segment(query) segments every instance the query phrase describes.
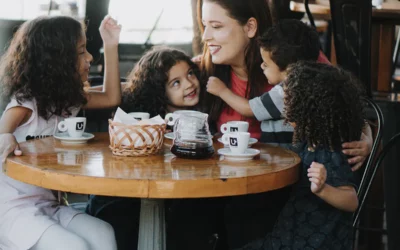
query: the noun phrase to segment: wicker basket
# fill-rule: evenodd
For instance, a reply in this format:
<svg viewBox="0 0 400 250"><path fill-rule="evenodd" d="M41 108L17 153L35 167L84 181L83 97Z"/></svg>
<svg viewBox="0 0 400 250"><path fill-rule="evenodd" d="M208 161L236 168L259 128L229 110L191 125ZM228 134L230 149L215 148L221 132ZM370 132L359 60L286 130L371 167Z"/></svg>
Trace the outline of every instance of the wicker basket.
<svg viewBox="0 0 400 250"><path fill-rule="evenodd" d="M160 125L128 125L116 122L109 120L110 149L114 155L123 156L145 156L155 154L161 150L163 146L164 135L166 128L166 124Z"/></svg>

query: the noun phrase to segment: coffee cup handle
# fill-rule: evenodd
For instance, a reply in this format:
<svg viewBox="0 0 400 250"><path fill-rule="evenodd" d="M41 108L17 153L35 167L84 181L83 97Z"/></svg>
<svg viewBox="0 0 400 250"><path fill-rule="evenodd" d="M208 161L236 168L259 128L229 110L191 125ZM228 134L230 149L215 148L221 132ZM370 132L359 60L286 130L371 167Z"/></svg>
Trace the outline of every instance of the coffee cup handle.
<svg viewBox="0 0 400 250"><path fill-rule="evenodd" d="M68 128L67 127L65 121L62 121L58 123L58 129L63 132L67 131Z"/></svg>
<svg viewBox="0 0 400 250"><path fill-rule="evenodd" d="M229 135L228 134L224 134L222 137L222 139L221 139L224 145L229 145Z"/></svg>
<svg viewBox="0 0 400 250"><path fill-rule="evenodd" d="M221 132L222 134L223 132L223 134L228 132L228 125L226 124L222 124L220 128Z"/></svg>
<svg viewBox="0 0 400 250"><path fill-rule="evenodd" d="M165 117L165 119L167 123L169 126L173 126L175 123L176 118L175 117L172 113L168 113Z"/></svg>

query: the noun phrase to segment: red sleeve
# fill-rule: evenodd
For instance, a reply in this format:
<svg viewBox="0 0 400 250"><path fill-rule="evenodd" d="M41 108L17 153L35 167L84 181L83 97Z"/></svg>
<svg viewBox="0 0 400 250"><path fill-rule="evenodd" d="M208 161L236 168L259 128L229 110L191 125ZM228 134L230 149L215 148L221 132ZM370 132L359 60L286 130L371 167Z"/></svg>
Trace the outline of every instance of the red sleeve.
<svg viewBox="0 0 400 250"><path fill-rule="evenodd" d="M331 63L327 58L321 50L319 53L319 55L317 61L318 62L326 64L331 65Z"/></svg>

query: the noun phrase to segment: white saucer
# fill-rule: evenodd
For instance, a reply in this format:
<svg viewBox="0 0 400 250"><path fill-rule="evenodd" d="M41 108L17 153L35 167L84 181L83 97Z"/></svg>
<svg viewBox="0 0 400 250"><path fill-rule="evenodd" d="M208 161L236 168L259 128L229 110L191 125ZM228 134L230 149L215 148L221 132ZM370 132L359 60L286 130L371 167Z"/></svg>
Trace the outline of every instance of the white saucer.
<svg viewBox="0 0 400 250"><path fill-rule="evenodd" d="M248 146L249 148L253 146L251 145L253 145L259 141L255 138L250 138L249 141ZM222 136L221 138L218 138L218 142L223 143L225 147L229 147L229 146L228 144L224 144L222 140Z"/></svg>
<svg viewBox="0 0 400 250"><path fill-rule="evenodd" d="M75 138L71 137L67 134L69 133L61 133L54 135L54 139L55 138L61 141L61 143L66 144L83 144L87 142L89 140L93 138L94 138L94 136L93 134L84 132L82 136L83 137Z"/></svg>
<svg viewBox="0 0 400 250"><path fill-rule="evenodd" d="M249 148L242 154L236 154L232 152L229 148L222 148L218 150L218 154L225 156L226 161L227 160L236 161L244 161L253 159L253 157L261 153L260 152L260 151L256 149Z"/></svg>

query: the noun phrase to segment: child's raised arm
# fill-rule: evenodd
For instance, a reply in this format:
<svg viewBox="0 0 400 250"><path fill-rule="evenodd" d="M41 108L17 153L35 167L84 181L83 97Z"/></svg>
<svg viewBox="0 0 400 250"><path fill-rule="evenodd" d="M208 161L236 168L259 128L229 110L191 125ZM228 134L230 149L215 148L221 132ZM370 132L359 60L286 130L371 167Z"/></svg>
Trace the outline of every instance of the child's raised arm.
<svg viewBox="0 0 400 250"><path fill-rule="evenodd" d="M121 100L121 87L119 69L118 49L118 45L121 28L114 19L107 15L102 22L99 29L101 36L103 40L104 51L105 65L105 69L103 91L99 92L93 91L88 93L88 103L83 107L87 109L96 108L105 108L114 107L120 104Z"/></svg>
<svg viewBox="0 0 400 250"><path fill-rule="evenodd" d="M322 199L329 204L338 209L350 212L354 212L358 206L358 200L356 192L353 186L344 186L334 187L330 185L325 183L327 177L327 173L326 169L324 165L313 161L308 170L308 176L311 183L311 191L316 195Z"/></svg>
<svg viewBox="0 0 400 250"><path fill-rule="evenodd" d="M235 94L228 88L226 86L219 78L215 77L209 77L209 79L207 83L207 92L208 92L214 95L218 96L229 105L229 106L242 115L248 117L254 117L254 114L249 104L249 101L245 98L239 96Z"/></svg>

